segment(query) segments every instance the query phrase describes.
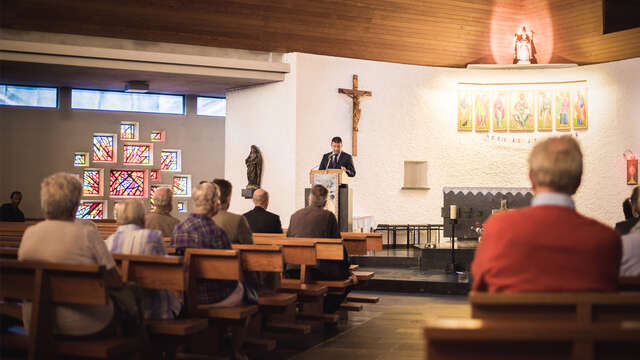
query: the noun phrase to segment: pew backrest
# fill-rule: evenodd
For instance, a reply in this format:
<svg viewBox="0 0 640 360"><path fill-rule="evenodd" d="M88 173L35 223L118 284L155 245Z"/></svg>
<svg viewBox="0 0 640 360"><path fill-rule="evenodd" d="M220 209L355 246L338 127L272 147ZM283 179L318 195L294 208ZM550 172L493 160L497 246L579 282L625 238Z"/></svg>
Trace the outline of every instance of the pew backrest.
<svg viewBox="0 0 640 360"><path fill-rule="evenodd" d="M263 245L233 244L231 249L239 250L244 270L249 271L276 272L282 273L284 270L284 263L282 251L282 246L278 245Z"/></svg>
<svg viewBox="0 0 640 360"><path fill-rule="evenodd" d="M186 275L186 269L183 262L183 258L179 256L153 256L143 255L113 254L113 257L119 267L123 281L131 281L137 283L141 288L161 290L165 289L179 291L185 291Z"/></svg>

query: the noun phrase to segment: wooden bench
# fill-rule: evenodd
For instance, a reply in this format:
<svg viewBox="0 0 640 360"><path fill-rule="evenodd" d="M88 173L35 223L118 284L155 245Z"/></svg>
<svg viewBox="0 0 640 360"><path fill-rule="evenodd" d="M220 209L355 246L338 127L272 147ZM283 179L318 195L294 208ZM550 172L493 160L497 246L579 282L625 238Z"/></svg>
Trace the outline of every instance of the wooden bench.
<svg viewBox="0 0 640 360"><path fill-rule="evenodd" d="M113 254L114 259L119 266L123 281L129 281L134 282L143 289L158 290L168 290L178 292L183 295L185 291L186 270L183 264L183 258L175 256L155 256L120 254ZM147 327L154 343L154 349L158 348L165 352L167 360L175 358L177 347L185 342L187 337L205 330L208 326L208 320L201 318L180 318L182 319L146 320Z"/></svg>
<svg viewBox="0 0 640 360"><path fill-rule="evenodd" d="M32 308L29 334L8 332L2 334L1 347L26 350L29 359L52 359L57 355L81 357L120 359L139 350L135 339L118 337L90 340L77 340L61 339L53 335L55 320L54 306L62 304L89 305L104 305L108 304L107 288L104 277L104 267L95 265L77 265L29 262L6 259L0 259L0 297L5 305L16 299L32 301ZM6 311L5 315L15 315L16 311ZM9 310L10 306L2 306L2 310Z"/></svg>
<svg viewBox="0 0 640 360"><path fill-rule="evenodd" d="M342 232L341 236L343 239L345 247L350 255L366 255L370 251L378 251L382 250L382 233L370 233L348 232Z"/></svg>
<svg viewBox="0 0 640 360"><path fill-rule="evenodd" d="M574 322L508 322L471 319L456 319L438 318L428 321L424 329L424 335L426 342L426 358L430 360L505 359L554 359L581 360L604 359L640 359L640 348L638 344L640 337L640 323L634 322L599 324L582 324Z"/></svg>
<svg viewBox="0 0 640 360"><path fill-rule="evenodd" d="M18 255L18 248L10 247L0 247L0 258L9 259L17 259Z"/></svg>
<svg viewBox="0 0 640 360"><path fill-rule="evenodd" d="M469 299L472 309L472 317L478 319L507 320L575 321L584 323L613 322L627 320L640 320L640 292L596 293L501 293L469 292Z"/></svg>
<svg viewBox="0 0 640 360"><path fill-rule="evenodd" d="M640 276L636 276L634 277L620 277L618 280L618 285L619 291L640 291Z"/></svg>

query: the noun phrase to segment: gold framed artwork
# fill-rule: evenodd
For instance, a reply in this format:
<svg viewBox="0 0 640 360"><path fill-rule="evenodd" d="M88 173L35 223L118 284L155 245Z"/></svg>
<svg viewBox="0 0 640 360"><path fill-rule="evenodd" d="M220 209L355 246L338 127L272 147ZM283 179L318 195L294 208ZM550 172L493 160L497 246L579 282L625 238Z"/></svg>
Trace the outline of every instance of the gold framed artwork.
<svg viewBox="0 0 640 360"><path fill-rule="evenodd" d="M530 132L534 131L534 115L533 96L531 91L514 91L510 93L510 108L509 127L509 131L514 132Z"/></svg>
<svg viewBox="0 0 640 360"><path fill-rule="evenodd" d="M492 126L494 132L502 132L507 131L508 107L508 98L506 92L501 91L493 94L492 109Z"/></svg>
<svg viewBox="0 0 640 360"><path fill-rule="evenodd" d="M458 131L473 131L473 97L471 92L467 90L460 90L458 93Z"/></svg>
<svg viewBox="0 0 640 360"><path fill-rule="evenodd" d="M555 126L556 130L567 130L567 131L571 129L570 116L571 118L571 99L570 92L568 89L556 91L555 98L555 110L554 114L555 122Z"/></svg>
<svg viewBox="0 0 640 360"><path fill-rule="evenodd" d="M537 127L538 131L553 131L553 96L551 91L538 91L536 94L536 107Z"/></svg>
<svg viewBox="0 0 640 360"><path fill-rule="evenodd" d="M490 128L490 97L488 93L482 92L475 95L475 107L474 118L475 128L476 132L488 132Z"/></svg>
<svg viewBox="0 0 640 360"><path fill-rule="evenodd" d="M572 93L572 124L574 129L587 129L588 127L587 95L587 88L583 89L575 89Z"/></svg>

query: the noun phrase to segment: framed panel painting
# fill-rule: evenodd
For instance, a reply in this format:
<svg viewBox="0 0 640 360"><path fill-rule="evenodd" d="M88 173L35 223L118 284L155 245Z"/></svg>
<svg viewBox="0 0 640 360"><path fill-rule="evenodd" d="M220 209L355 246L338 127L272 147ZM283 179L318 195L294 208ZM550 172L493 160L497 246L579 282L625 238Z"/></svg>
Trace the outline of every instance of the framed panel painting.
<svg viewBox="0 0 640 360"><path fill-rule="evenodd" d="M339 205L339 174L335 173L313 173L313 185L322 185L328 190L327 201L325 208L334 214L338 217Z"/></svg>
<svg viewBox="0 0 640 360"><path fill-rule="evenodd" d="M489 131L490 127L490 94L486 92L482 92L475 95L475 110L474 115L475 121L475 128L476 132L485 132Z"/></svg>
<svg viewBox="0 0 640 360"><path fill-rule="evenodd" d="M572 91L572 117L573 129L588 129L588 119L587 96L587 88L581 89L576 89Z"/></svg>
<svg viewBox="0 0 640 360"><path fill-rule="evenodd" d="M514 91L510 93L510 106L509 131L514 132L530 132L534 131L534 116L533 95L531 91Z"/></svg>
<svg viewBox="0 0 640 360"><path fill-rule="evenodd" d="M507 131L508 107L508 97L506 92L501 91L494 93L493 97L491 113L493 132L500 132Z"/></svg>
<svg viewBox="0 0 640 360"><path fill-rule="evenodd" d="M538 131L553 131L553 95L551 91L538 91L536 94L536 107L537 127Z"/></svg>
<svg viewBox="0 0 640 360"><path fill-rule="evenodd" d="M557 90L555 94L555 107L554 114L555 126L556 130L563 130L567 131L571 129L570 119L571 115L571 100L570 91L567 89L563 90Z"/></svg>
<svg viewBox="0 0 640 360"><path fill-rule="evenodd" d="M110 196L116 198L143 198L147 197L147 177L148 175L146 170L138 169L133 170L131 169L111 169L109 174L110 182Z"/></svg>
<svg viewBox="0 0 640 360"><path fill-rule="evenodd" d="M473 96L471 91L465 90L459 90L458 95L458 131L473 131Z"/></svg>

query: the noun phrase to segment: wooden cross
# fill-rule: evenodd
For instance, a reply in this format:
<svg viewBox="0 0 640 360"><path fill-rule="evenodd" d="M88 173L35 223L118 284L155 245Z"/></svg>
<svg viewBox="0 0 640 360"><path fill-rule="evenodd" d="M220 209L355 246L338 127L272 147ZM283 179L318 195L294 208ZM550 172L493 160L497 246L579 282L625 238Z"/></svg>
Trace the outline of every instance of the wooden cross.
<svg viewBox="0 0 640 360"><path fill-rule="evenodd" d="M352 155L357 157L357 138L358 126L360 119L361 114L360 103L360 98L364 96L372 96L372 92L368 91L358 90L358 75L353 74L353 89L346 89L340 88L338 89L339 93L344 94L352 98L353 102L352 115L352 133L353 137L352 142L353 146Z"/></svg>

